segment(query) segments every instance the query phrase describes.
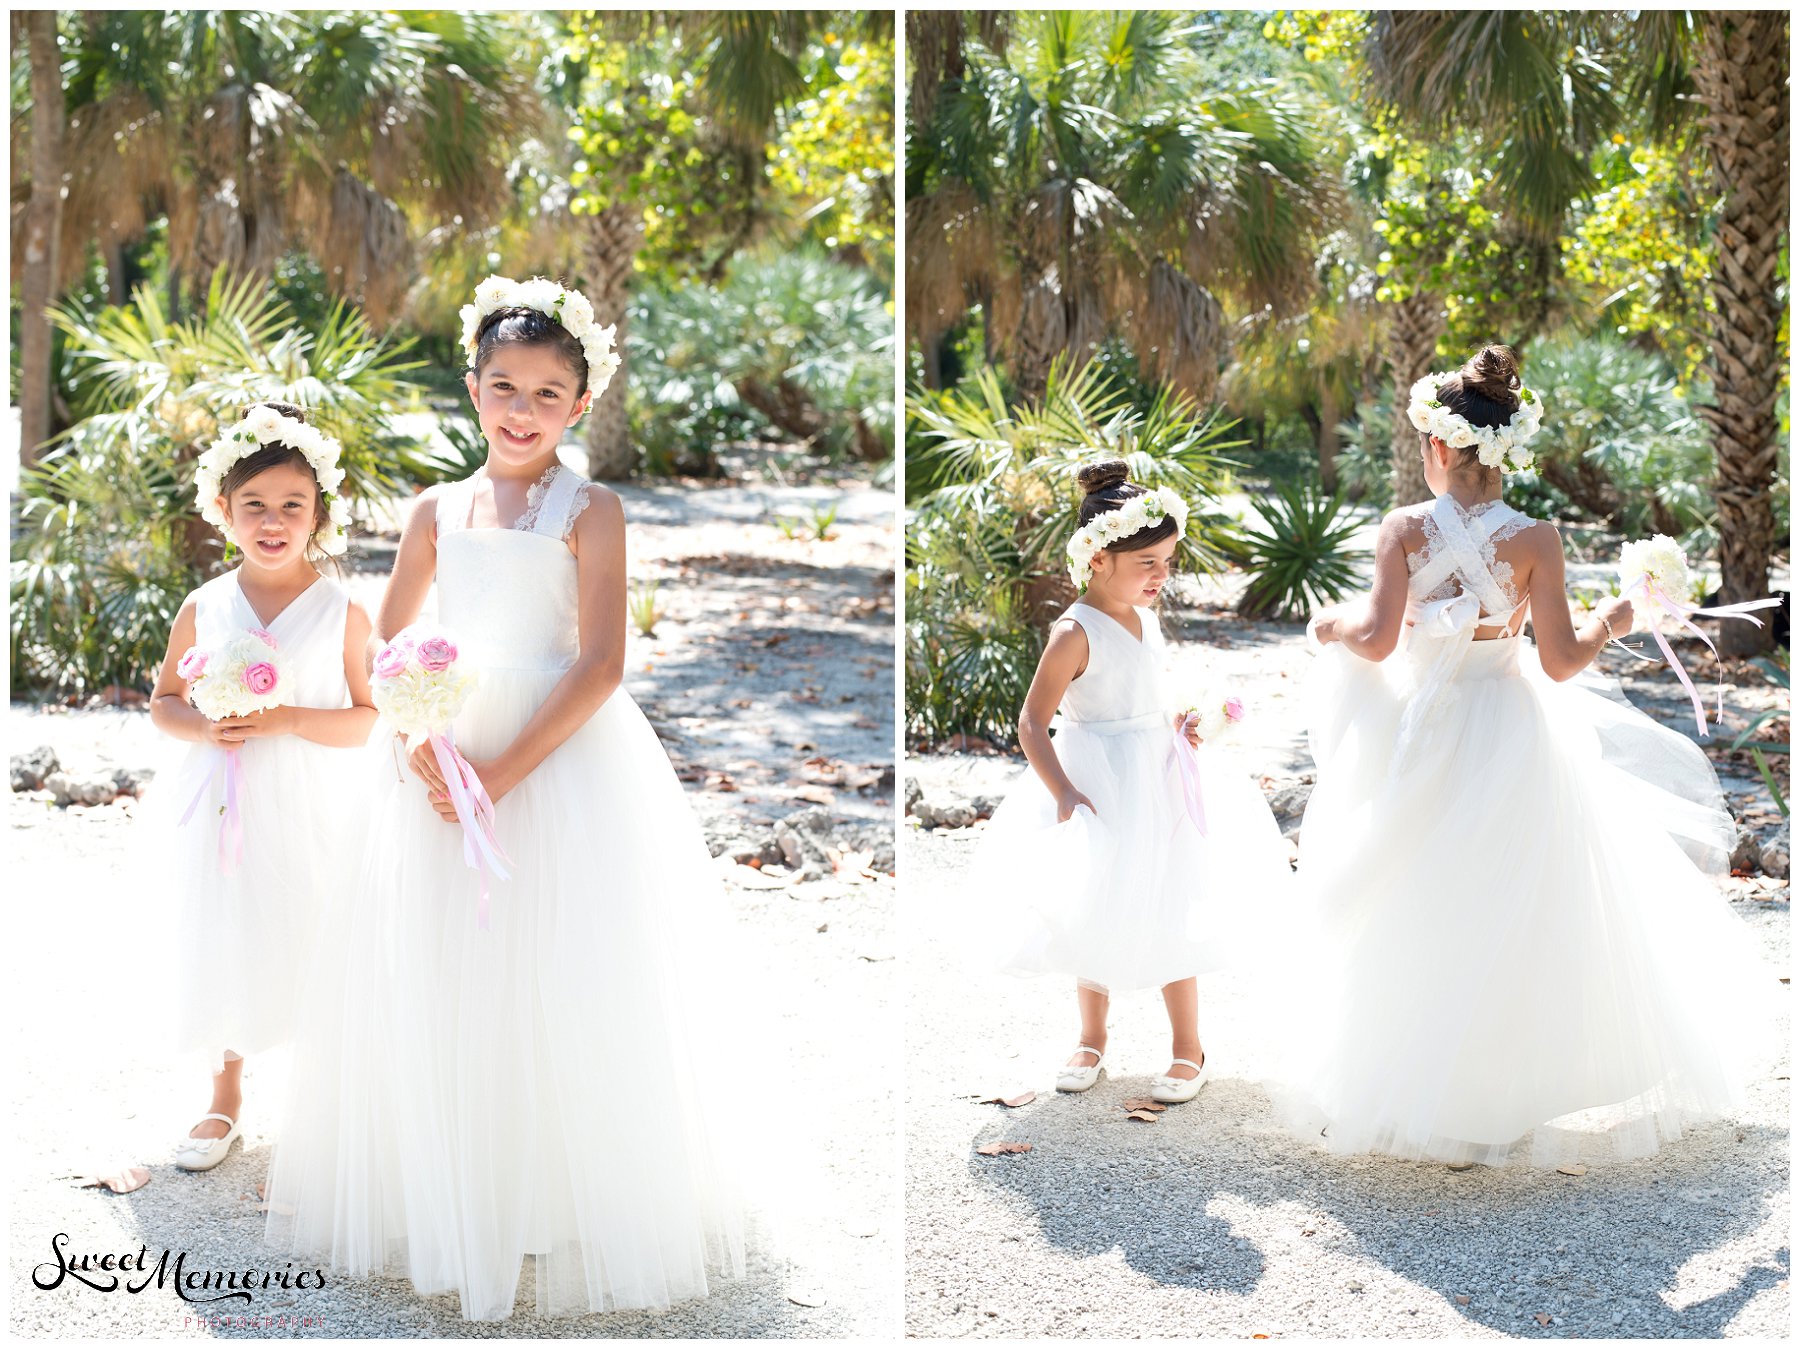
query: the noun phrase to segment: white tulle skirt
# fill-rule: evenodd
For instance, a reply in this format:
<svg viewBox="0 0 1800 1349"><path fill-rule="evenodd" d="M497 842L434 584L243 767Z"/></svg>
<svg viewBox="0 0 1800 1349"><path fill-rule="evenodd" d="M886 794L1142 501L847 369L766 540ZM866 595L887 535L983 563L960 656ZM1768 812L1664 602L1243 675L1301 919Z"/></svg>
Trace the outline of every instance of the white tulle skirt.
<svg viewBox="0 0 1800 1349"><path fill-rule="evenodd" d="M462 860L459 830L430 809L422 783L389 766L369 808L371 845L319 945L296 1043L291 1095L270 1178L270 1240L352 1274L405 1273L422 1293L457 1292L465 1319L503 1319L512 1313L525 1255L535 1256L536 1309L544 1315L661 1307L707 1294L718 1278L743 1274L746 1223L733 1112L745 1107L722 1070L738 1061L729 1037L735 1014L721 986L725 924L721 887L696 821L653 730L622 690L497 805L497 830L512 876L491 886L489 931L477 927L478 879ZM476 762L500 752L544 701L561 672L484 670L481 687L457 724L458 745Z"/></svg>
<svg viewBox="0 0 1800 1349"><path fill-rule="evenodd" d="M1256 912L1280 906L1291 879L1284 842L1263 797L1228 749L1206 746L1198 752L1207 832L1203 837L1187 813L1172 750L1172 726L1104 733L1072 725L1056 732L1054 746L1069 780L1095 805L1058 824L1055 800L1029 766L1016 777L993 817L967 881L967 954L971 964L1027 975L1058 974L1110 992L1155 987L1235 964L1248 948Z"/></svg>
<svg viewBox="0 0 1800 1349"><path fill-rule="evenodd" d="M1697 747L1628 706L1614 682L1589 674L1559 685L1544 675L1531 645L1518 639L1476 643L1404 772L1389 772L1409 681L1404 655L1377 666L1334 644L1319 655L1305 690L1318 782L1300 831L1302 916L1293 930L1308 937L1298 981L1280 995L1295 1010L1288 1104L1296 1125L1334 1151L1498 1164L1529 1134L1534 1162L1646 1155L1692 1120L1729 1112L1766 1049L1776 979L1709 878L1725 867L1734 835L1712 769Z"/></svg>
<svg viewBox="0 0 1800 1349"><path fill-rule="evenodd" d="M175 968L156 980L156 996L174 1024L174 1048L202 1056L217 1073L227 1051L246 1058L286 1043L296 1028L300 987L323 913L356 861L357 790L367 782L367 750L329 748L288 736L249 741L238 749L237 804L242 833L241 861L234 846L221 847L221 822L226 793L225 751L207 745L171 743L145 796L143 830L151 840L147 870L165 889L177 936Z"/></svg>

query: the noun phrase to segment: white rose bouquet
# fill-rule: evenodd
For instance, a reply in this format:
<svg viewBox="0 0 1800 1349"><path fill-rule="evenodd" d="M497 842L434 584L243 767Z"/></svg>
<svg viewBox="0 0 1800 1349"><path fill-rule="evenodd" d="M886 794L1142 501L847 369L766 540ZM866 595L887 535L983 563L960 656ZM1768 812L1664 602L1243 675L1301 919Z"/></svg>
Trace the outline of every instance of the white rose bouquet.
<svg viewBox="0 0 1800 1349"><path fill-rule="evenodd" d="M377 653L373 663L371 691L375 707L399 731L410 736L423 736L432 749L462 829L465 863L480 874L478 926L488 929L489 876L508 880L507 859L500 847L494 830L494 804L471 766L455 745L453 722L477 684L475 673L459 667L460 653L453 639L438 629L416 624L403 630Z"/></svg>
<svg viewBox="0 0 1800 1349"><path fill-rule="evenodd" d="M211 722L249 716L281 706L290 680L275 637L264 629L249 629L233 635L217 648L190 647L177 664L177 672L188 684L190 702ZM219 859L222 870L229 873L243 857L240 798L244 790L238 746L224 746L217 753L211 768L178 821L185 826L220 772L224 774L225 797L220 809Z"/></svg>
<svg viewBox="0 0 1800 1349"><path fill-rule="evenodd" d="M1780 606L1780 598L1774 597L1704 608L1688 600L1693 588L1691 569L1678 543L1667 535L1655 535L1651 539L1626 542L1620 553L1621 596L1648 611L1650 633L1693 703L1700 738L1709 738L1704 705L1689 676L1662 632L1665 617L1695 635L1717 657L1717 650L1708 636L1691 621L1694 616L1738 618L1761 626L1761 620L1754 617L1752 611ZM1722 675L1718 685L1716 717L1722 721Z"/></svg>

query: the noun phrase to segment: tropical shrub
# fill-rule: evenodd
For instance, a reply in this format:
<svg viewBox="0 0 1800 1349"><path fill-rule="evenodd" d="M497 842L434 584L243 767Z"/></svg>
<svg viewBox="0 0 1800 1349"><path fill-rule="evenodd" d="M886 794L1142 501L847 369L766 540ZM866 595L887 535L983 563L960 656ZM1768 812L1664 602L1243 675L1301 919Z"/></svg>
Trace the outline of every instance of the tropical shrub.
<svg viewBox="0 0 1800 1349"><path fill-rule="evenodd" d="M937 393L917 390L909 401L907 697L909 734L920 744L934 744L960 733L1008 744L1042 644L1043 629L1076 595L1066 571L1065 545L1074 528L1081 494L1074 478L1081 464L1100 458L1124 458L1136 482L1174 487L1191 505L1188 529L1177 556L1187 567L1220 569L1235 541L1235 524L1215 507L1228 476L1231 423L1166 389L1143 411L1093 364L1073 373L1060 361L1053 364L1043 397L1017 406L1007 399L995 369L983 366L964 387Z"/></svg>
<svg viewBox="0 0 1800 1349"><path fill-rule="evenodd" d="M1606 333L1587 336L1564 334L1529 347L1524 378L1546 401L1546 426L1537 443L1537 475L1564 513L1602 519L1614 530L1634 537L1659 532L1682 538L1698 552L1716 547L1713 496L1715 465L1710 433L1667 362Z"/></svg>
<svg viewBox="0 0 1800 1349"><path fill-rule="evenodd" d="M1317 608L1339 601L1363 585L1356 565L1368 559L1368 552L1344 546L1364 521L1348 508L1342 494L1327 494L1314 482L1302 482L1279 485L1273 496L1257 503L1266 527L1245 530L1240 559L1252 578L1237 607L1245 616L1301 618Z"/></svg>
<svg viewBox="0 0 1800 1349"><path fill-rule="evenodd" d="M361 316L340 302L315 332L294 327L285 304L256 280L230 281L222 271L213 277L203 308L181 323L169 323L157 292L143 287L125 307L66 304L51 315L65 339L59 385L68 391L76 421L21 480L12 548L10 649L16 687L82 695L109 686L148 687L182 598L222 564L222 541L193 511L193 462L241 406L264 398L296 403L343 445L347 495L396 494L424 463L418 444L394 430L390 416L414 395L403 350L376 337Z"/></svg>
<svg viewBox="0 0 1800 1349"><path fill-rule="evenodd" d="M831 458L887 459L893 455L893 317L882 286L866 272L809 250L743 257L734 262L718 286L697 282L653 288L633 304L631 324L631 409L634 431L652 471L706 471L716 443L758 435L802 440Z"/></svg>

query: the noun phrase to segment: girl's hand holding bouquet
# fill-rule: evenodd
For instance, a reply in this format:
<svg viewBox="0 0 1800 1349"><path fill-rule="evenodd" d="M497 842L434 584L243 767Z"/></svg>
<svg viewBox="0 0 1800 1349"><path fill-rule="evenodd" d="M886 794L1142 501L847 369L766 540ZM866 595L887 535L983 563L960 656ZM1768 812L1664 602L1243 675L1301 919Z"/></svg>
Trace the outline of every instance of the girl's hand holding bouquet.
<svg viewBox="0 0 1800 1349"><path fill-rule="evenodd" d="M249 629L234 636L215 649L189 648L178 665L178 674L188 683L189 702L208 720L208 740L222 752L179 820L182 825L190 820L221 769L225 777L225 799L220 809L219 857L221 869L228 872L242 860L241 782L240 747L244 739L282 733L278 728L286 722L281 704L288 684L275 637L263 629Z"/></svg>
<svg viewBox="0 0 1800 1349"><path fill-rule="evenodd" d="M488 928L489 876L508 879L504 856L494 832L494 803L474 767L455 745L453 723L475 685L475 675L459 666L459 650L447 633L416 623L398 633L374 658L371 687L374 704L398 732L425 739L411 754L415 769L445 802L433 802L443 818L456 820L462 827L465 863L480 873L479 927Z"/></svg>

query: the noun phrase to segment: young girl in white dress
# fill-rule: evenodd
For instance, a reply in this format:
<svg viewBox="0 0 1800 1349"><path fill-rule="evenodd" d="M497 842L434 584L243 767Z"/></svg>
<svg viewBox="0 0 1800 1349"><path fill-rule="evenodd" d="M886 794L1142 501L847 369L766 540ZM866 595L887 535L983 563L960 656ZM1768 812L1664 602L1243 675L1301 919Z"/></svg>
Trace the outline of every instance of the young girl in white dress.
<svg viewBox="0 0 1800 1349"><path fill-rule="evenodd" d="M1709 763L1694 744L1630 708L1613 682L1582 674L1608 640L1631 631L1630 602L1608 598L1578 630L1571 619L1558 531L1504 504L1502 468L1522 467L1542 406L1521 384L1510 351L1490 346L1456 373L1421 380L1410 408L1434 501L1390 512L1381 525L1371 595L1315 615L1309 631L1324 647L1307 684L1309 731L1319 777L1301 829L1299 875L1317 955L1298 983L1312 998L1293 1075L1310 1099L1303 1128L1334 1151L1498 1164L1527 1133L1537 1162L1648 1153L1690 1118L1728 1111L1759 1050L1774 979L1708 876L1723 869L1734 835ZM1529 618L1536 647L1519 634Z"/></svg>
<svg viewBox="0 0 1800 1349"><path fill-rule="evenodd" d="M346 819L343 807L354 758L343 751L364 744L375 719L365 668L369 618L319 567L327 555L343 551L345 512L329 498L341 481L337 446L287 403L257 404L201 459L197 507L243 555L243 562L189 594L179 610L151 699L151 720L162 732L192 744L177 768L153 788L154 815L172 852L171 892L181 900L176 1047L206 1053L213 1073L209 1111L178 1147L174 1164L187 1170L206 1170L224 1161L240 1133L243 1057L287 1041L294 1027L301 975L325 898L344 882ZM280 707L212 722L190 703L188 650L210 651L253 629L274 638L289 686ZM233 805L241 818L241 848L220 846L228 752L241 773Z"/></svg>
<svg viewBox="0 0 1800 1349"><path fill-rule="evenodd" d="M1158 1101L1185 1102L1197 1096L1210 1070L1198 1029L1198 976L1239 955L1237 909L1277 902L1291 879L1284 844L1267 804L1245 776L1219 764L1210 749L1197 752L1205 834L1186 804L1174 737L1198 748L1201 736L1168 690L1167 655L1153 605L1169 578L1188 512L1177 494L1128 482L1127 464L1116 459L1084 466L1077 477L1085 493L1070 554L1072 575L1086 593L1054 623L1019 719L1020 741L1030 765L1014 783L989 825L971 880L1004 969L1074 977L1082 1036L1059 1076L1058 1091L1085 1092L1103 1076L1109 1000L1112 991L1160 987L1170 1022L1173 1060L1167 1072L1152 1078L1150 1093Z"/></svg>
<svg viewBox="0 0 1800 1349"><path fill-rule="evenodd" d="M586 299L551 282L489 279L464 311L469 391L490 453L474 477L422 493L407 523L378 622L383 639L415 620L436 578L438 618L479 680L453 731L495 804L495 831L511 878L492 881L485 930L478 919L482 878L465 864L461 832L429 748L417 746L404 779L391 766L369 809L371 842L329 959L320 960L270 1182L270 1239L354 1274L405 1273L422 1293L457 1292L465 1319L510 1317L527 1255L535 1256L536 1309L548 1314L668 1307L744 1270L744 1218L729 1119L742 1064L724 1046L733 1010L716 1007L714 944L724 925L722 888L695 818L654 731L622 685L626 616L625 527L619 496L559 465L556 446L617 368L610 330L596 328Z"/></svg>

